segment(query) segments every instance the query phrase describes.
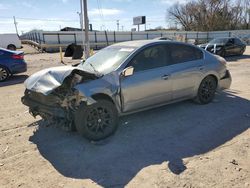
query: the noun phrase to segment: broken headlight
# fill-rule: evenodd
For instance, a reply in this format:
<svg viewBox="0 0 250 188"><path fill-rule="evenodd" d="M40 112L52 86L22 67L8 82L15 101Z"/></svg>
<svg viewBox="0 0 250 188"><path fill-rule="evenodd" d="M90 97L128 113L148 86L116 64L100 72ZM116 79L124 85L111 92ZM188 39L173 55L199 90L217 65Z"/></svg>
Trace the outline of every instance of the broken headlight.
<svg viewBox="0 0 250 188"><path fill-rule="evenodd" d="M74 74L74 75L71 81L71 86L73 87L82 81L82 76L78 74Z"/></svg>

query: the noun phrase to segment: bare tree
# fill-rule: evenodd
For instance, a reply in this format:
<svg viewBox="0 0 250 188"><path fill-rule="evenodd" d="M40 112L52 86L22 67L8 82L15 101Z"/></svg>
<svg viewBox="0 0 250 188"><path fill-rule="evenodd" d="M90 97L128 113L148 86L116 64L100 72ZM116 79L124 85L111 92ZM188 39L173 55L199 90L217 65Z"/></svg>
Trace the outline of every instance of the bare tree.
<svg viewBox="0 0 250 188"><path fill-rule="evenodd" d="M197 1L190 1L185 4L181 4L177 3L172 6L168 10L167 18L169 18L178 23L182 26L184 30L197 30L204 31L219 30L238 29L249 28L250 13L249 4L249 0L199 0Z"/></svg>

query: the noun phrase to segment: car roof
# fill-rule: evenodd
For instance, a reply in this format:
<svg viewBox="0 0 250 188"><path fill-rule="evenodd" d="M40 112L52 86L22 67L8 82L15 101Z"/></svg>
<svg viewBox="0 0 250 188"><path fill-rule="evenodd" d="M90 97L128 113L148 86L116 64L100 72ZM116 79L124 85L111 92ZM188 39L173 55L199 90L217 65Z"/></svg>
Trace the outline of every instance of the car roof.
<svg viewBox="0 0 250 188"><path fill-rule="evenodd" d="M168 44L166 43L173 44L180 44L189 45L191 44L189 44L187 43L175 41L161 40L157 40L151 39L153 40L142 40L128 41L124 42L116 43L110 46L113 47L125 47L130 48L128 47L135 48L139 48L146 45L155 44ZM194 45L190 45L192 46L194 46Z"/></svg>

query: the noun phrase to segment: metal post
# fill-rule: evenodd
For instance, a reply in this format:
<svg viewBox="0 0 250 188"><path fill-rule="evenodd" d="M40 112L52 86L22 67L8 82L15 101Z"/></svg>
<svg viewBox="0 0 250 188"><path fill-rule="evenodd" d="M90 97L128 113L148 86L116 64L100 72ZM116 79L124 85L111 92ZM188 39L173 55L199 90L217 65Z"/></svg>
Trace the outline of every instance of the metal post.
<svg viewBox="0 0 250 188"><path fill-rule="evenodd" d="M59 49L60 53L60 62L63 63L63 58L62 51L62 47L60 45Z"/></svg>
<svg viewBox="0 0 250 188"><path fill-rule="evenodd" d="M199 43L199 32L196 33L196 38L195 45L198 45Z"/></svg>
<svg viewBox="0 0 250 188"><path fill-rule="evenodd" d="M39 44L41 44L41 40L40 33L38 33L38 36Z"/></svg>
<svg viewBox="0 0 250 188"><path fill-rule="evenodd" d="M109 45L108 37L107 32L105 29L105 34L107 46Z"/></svg>
<svg viewBox="0 0 250 188"><path fill-rule="evenodd" d="M37 33L35 31L35 41L38 42Z"/></svg>
<svg viewBox="0 0 250 188"><path fill-rule="evenodd" d="M116 43L116 34L114 30L114 43Z"/></svg>
<svg viewBox="0 0 250 188"><path fill-rule="evenodd" d="M17 23L15 17L16 16L13 16L14 22L16 33L19 37L17 26Z"/></svg>
<svg viewBox="0 0 250 188"><path fill-rule="evenodd" d="M83 49L85 54L85 49L84 34L83 19L83 4L82 0L80 0L80 5L81 11L79 15L80 15L81 28L82 32L81 35L82 33L82 47Z"/></svg>
<svg viewBox="0 0 250 188"><path fill-rule="evenodd" d="M43 34L43 42L45 45L45 37L43 32L42 36Z"/></svg>
<svg viewBox="0 0 250 188"><path fill-rule="evenodd" d="M96 48L97 50L97 35L96 30L94 33L95 37Z"/></svg>
<svg viewBox="0 0 250 188"><path fill-rule="evenodd" d="M58 42L58 44L62 43L60 41L60 37L58 32L57 34Z"/></svg>
<svg viewBox="0 0 250 188"><path fill-rule="evenodd" d="M119 20L117 20L117 31L119 31Z"/></svg>
<svg viewBox="0 0 250 188"><path fill-rule="evenodd" d="M75 44L77 44L76 35L76 33L74 33L74 38Z"/></svg>
<svg viewBox="0 0 250 188"><path fill-rule="evenodd" d="M89 23L87 9L87 0L83 0L84 16L85 33L85 59L86 59L90 56L90 52L89 37Z"/></svg>

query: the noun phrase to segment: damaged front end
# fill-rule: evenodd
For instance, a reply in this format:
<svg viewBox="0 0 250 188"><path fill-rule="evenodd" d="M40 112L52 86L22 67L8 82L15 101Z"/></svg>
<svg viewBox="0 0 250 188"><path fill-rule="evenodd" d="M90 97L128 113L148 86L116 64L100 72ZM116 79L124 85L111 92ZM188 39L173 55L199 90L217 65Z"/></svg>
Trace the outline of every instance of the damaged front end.
<svg viewBox="0 0 250 188"><path fill-rule="evenodd" d="M39 115L45 120L63 126L64 129L70 130L74 130L74 113L83 101L89 104L96 102L91 98L87 97L82 93L78 91L75 87L78 84L87 82L91 80L99 79L99 76L91 73L80 70L76 68L70 68L70 70L60 72L60 67L59 70L59 74L56 69L52 70L48 70L43 73L45 74L38 73L38 76L32 76L25 82L26 90L21 100L24 105L28 106L31 114L35 117ZM53 83L50 81L54 79Z"/></svg>

